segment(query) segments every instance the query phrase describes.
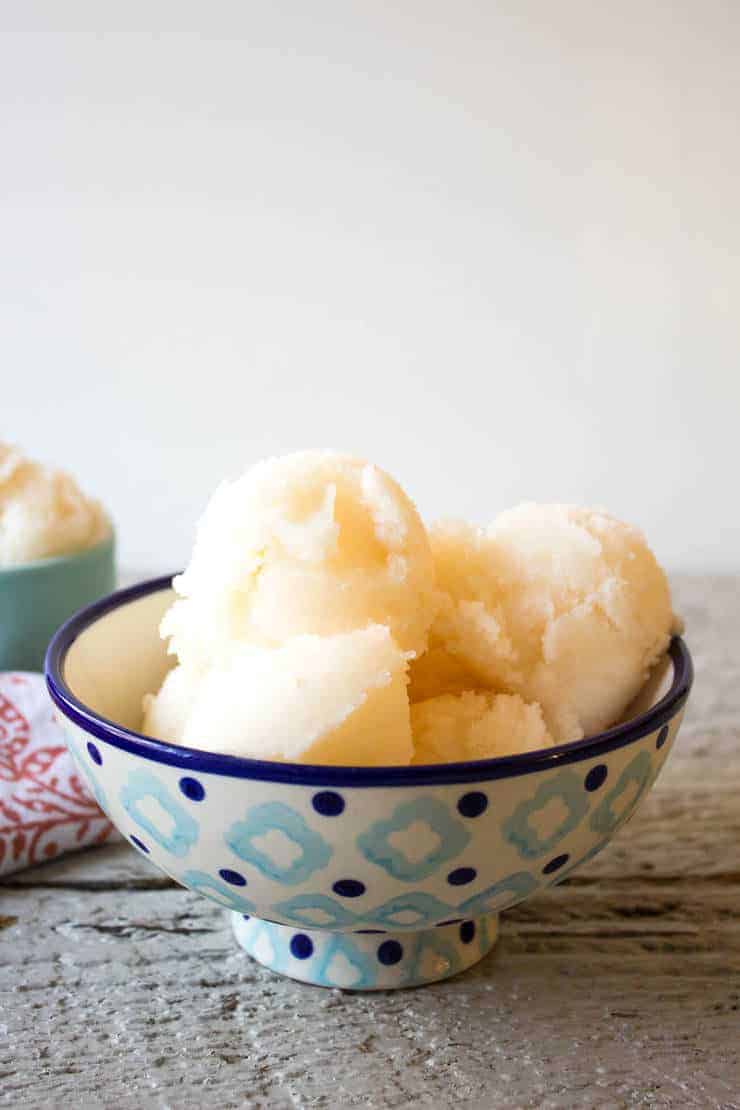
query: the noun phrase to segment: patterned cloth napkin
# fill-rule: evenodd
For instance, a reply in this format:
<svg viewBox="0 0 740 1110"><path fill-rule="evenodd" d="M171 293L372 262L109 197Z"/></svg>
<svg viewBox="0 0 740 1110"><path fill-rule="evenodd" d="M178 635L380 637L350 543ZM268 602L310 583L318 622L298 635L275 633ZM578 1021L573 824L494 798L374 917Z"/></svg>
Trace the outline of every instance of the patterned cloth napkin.
<svg viewBox="0 0 740 1110"><path fill-rule="evenodd" d="M61 727L56 721L43 676L34 673L4 672L0 674L0 876L86 846L119 839L119 835L92 798L86 784L81 778L66 747Z"/></svg>

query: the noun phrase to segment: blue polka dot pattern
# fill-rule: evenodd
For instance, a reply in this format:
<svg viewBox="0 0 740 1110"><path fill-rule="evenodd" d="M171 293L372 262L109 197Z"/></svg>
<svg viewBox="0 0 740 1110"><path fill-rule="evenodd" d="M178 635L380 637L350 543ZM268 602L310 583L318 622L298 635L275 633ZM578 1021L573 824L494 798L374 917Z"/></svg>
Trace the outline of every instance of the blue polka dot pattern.
<svg viewBox="0 0 740 1110"><path fill-rule="evenodd" d="M333 817L341 815L345 808L345 803L341 795L333 791L320 791L313 796L312 801L312 805L315 811L322 816L329 817Z"/></svg>
<svg viewBox="0 0 740 1110"><path fill-rule="evenodd" d="M450 885L457 886L465 885L473 881L477 877L477 872L474 868L468 867L461 867L450 872L447 877L447 881Z"/></svg>
<svg viewBox="0 0 740 1110"><path fill-rule="evenodd" d="M225 868L219 870L220 877L226 882L235 886L247 886L247 879L240 873L234 870Z"/></svg>
<svg viewBox="0 0 740 1110"><path fill-rule="evenodd" d="M569 860L569 854L565 853L557 856L550 860L542 869L543 874L549 875L563 867Z"/></svg>
<svg viewBox="0 0 740 1110"><path fill-rule="evenodd" d="M140 850L147 854L149 853L149 849L136 835L131 835L130 838L131 842Z"/></svg>
<svg viewBox="0 0 740 1110"><path fill-rule="evenodd" d="M666 723L661 729L656 740L656 749L659 750L662 748L668 738L669 732L669 727Z"/></svg>
<svg viewBox="0 0 740 1110"><path fill-rule="evenodd" d="M313 943L307 935L298 933L291 938L290 945L291 954L298 959L308 959L313 953L314 948Z"/></svg>
<svg viewBox="0 0 740 1110"><path fill-rule="evenodd" d="M179 787L184 796L192 801L197 802L202 801L205 797L206 792L204 787L198 780L191 777L185 776L179 780Z"/></svg>
<svg viewBox="0 0 740 1110"><path fill-rule="evenodd" d="M377 955L379 962L387 966L395 965L403 958L403 946L397 941L393 940L389 940L382 943L378 948Z"/></svg>
<svg viewBox="0 0 740 1110"><path fill-rule="evenodd" d="M479 816L488 808L488 798L484 793L477 791L473 791L465 794L459 799L457 805L458 811L463 817L474 818Z"/></svg>
<svg viewBox="0 0 740 1110"><path fill-rule="evenodd" d="M476 931L475 923L472 921L465 921L460 925L459 934L461 942L465 944L469 944L474 939Z"/></svg>
<svg viewBox="0 0 740 1110"><path fill-rule="evenodd" d="M353 898L358 897L365 893L366 888L364 883L360 881L352 879L342 879L335 882L332 887L333 891L337 894L343 897Z"/></svg>
<svg viewBox="0 0 740 1110"><path fill-rule="evenodd" d="M101 766L103 761L99 750L95 744L91 742L87 742L87 750L91 759L96 765Z"/></svg>
<svg viewBox="0 0 740 1110"><path fill-rule="evenodd" d="M584 787L586 791L593 792L597 790L602 786L606 779L608 774L608 767L604 764L598 764L589 771L584 780Z"/></svg>

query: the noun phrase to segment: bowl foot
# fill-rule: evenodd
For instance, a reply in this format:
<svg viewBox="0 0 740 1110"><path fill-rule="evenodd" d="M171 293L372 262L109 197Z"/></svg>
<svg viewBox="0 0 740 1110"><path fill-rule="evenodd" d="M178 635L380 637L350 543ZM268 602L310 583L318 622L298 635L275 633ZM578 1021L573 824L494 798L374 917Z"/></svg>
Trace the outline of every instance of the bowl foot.
<svg viewBox="0 0 740 1110"><path fill-rule="evenodd" d="M379 990L423 985L448 978L472 966L490 951L497 939L498 915L492 914L472 920L460 920L417 932L356 931L351 933L340 933L282 925L232 912L232 923L237 942L250 956L269 969L298 980L320 986L356 990Z"/></svg>

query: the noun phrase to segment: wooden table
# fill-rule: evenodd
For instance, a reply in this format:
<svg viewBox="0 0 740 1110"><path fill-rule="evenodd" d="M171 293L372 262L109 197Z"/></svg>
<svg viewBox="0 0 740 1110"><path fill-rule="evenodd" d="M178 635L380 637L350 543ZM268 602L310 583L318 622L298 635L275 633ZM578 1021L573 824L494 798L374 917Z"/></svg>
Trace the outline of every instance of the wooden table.
<svg viewBox="0 0 740 1110"><path fill-rule="evenodd" d="M697 681L682 735L653 794L609 848L571 879L502 916L502 939L491 957L456 979L426 989L362 995L312 988L273 976L236 949L224 911L171 883L126 846L94 850L11 877L0 890L0 1105L10 1107L374 1107L665 1107L730 1108L740 1106L740 578L682 578L674 583L697 668Z"/></svg>

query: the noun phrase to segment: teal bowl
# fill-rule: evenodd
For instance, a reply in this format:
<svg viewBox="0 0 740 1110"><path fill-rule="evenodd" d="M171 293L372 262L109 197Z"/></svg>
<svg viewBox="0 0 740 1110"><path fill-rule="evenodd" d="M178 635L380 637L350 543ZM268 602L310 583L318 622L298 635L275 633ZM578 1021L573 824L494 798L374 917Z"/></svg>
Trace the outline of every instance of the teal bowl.
<svg viewBox="0 0 740 1110"><path fill-rule="evenodd" d="M52 635L60 625L79 609L109 593L115 588L115 540L113 533L94 547L78 552L0 569L0 671L9 670L42 671L45 652Z"/></svg>

